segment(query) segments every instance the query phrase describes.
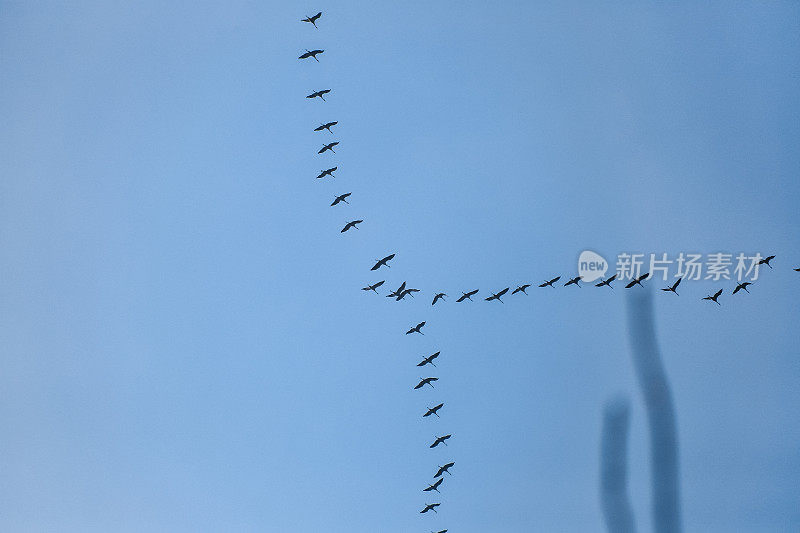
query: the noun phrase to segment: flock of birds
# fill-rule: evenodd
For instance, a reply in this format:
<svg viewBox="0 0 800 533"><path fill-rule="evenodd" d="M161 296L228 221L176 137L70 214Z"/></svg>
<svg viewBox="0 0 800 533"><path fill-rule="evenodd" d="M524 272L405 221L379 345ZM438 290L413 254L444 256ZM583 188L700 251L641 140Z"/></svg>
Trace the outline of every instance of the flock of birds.
<svg viewBox="0 0 800 533"><path fill-rule="evenodd" d="M450 461L438 466L431 481L422 491L428 493L439 492L445 478L444 474L452 475L450 471L456 462ZM502 299L510 290L512 295L520 293L526 295L532 284L526 283L513 288L507 287L483 297L485 301L496 301L503 303ZM397 288L385 295L398 301L422 291L417 288L408 287L405 281ZM378 271L383 267L390 268L389 262L395 258L395 252L376 260L370 271ZM429 448L434 449L442 445L447 447L447 441L452 438L452 434L435 434ZM300 60L313 60L319 62L319 57L326 51L322 49L307 50L299 56ZM437 351L425 357L415 366L423 368L429 366L436 367L435 361L442 352ZM632 289L637 286L644 287L643 283L651 276L648 272L632 279L625 285L625 289ZM433 416L440 418L439 411L445 406L443 401L431 407L427 407L421 417L426 418ZM412 389L419 390L428 386L435 389L433 383L440 379L430 376L421 379ZM618 273L605 279L601 278L593 286L614 288L613 283L618 279ZM314 128L315 132L326 132L333 134L332 128L338 125L338 121L328 121ZM332 89L321 89L308 94L307 99L326 101L324 96L330 93ZM455 301L459 303L472 300L478 293L480 289L472 289L461 294ZM541 288L553 288L563 279L560 275L537 284ZM387 280L381 280L363 287L363 291L379 294L378 289L384 285ZM318 154L336 153L334 149L340 142L333 141L325 144L318 150ZM332 178L339 167L334 166L320 171L316 179ZM343 203L349 205L348 199L352 193L348 192L336 196L330 206L337 206ZM580 288L583 281L582 275L565 279L564 287L573 286ZM424 335L422 330L427 321L422 321L406 330L406 335L418 334ZM441 502L426 503L419 514L436 513ZM364 220L354 219L346 222L340 233L356 229ZM754 284L746 281L736 284L732 291L734 295L741 291L749 292L748 287ZM678 289L683 278L678 278L674 283L659 290L678 294ZM721 288L713 294L700 298L721 305L719 299L723 292ZM317 23L322 16L322 11L314 15L300 20L317 27ZM441 301L446 301L448 295L443 292L436 292L430 305L434 306ZM758 264L773 268L770 263L776 256L771 255L760 260ZM447 528L431 533L447 533ZM800 267L793 270L800 272Z"/></svg>

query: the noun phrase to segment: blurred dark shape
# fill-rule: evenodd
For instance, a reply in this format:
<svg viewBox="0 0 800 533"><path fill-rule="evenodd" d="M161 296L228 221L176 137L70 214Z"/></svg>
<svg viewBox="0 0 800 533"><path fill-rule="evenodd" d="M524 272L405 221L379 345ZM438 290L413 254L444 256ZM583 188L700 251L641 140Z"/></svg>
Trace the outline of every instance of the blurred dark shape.
<svg viewBox="0 0 800 533"><path fill-rule="evenodd" d="M601 503L607 530L611 533L632 533L636 531L634 519L627 491L627 444L630 416L628 399L621 397L607 402L604 410L601 445Z"/></svg>

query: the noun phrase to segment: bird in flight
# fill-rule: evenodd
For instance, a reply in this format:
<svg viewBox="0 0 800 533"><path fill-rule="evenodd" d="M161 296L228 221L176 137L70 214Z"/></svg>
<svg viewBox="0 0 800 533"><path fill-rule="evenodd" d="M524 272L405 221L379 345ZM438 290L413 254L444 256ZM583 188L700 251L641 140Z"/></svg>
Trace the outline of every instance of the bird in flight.
<svg viewBox="0 0 800 533"><path fill-rule="evenodd" d="M793 270L797 272L800 272L800 268L794 268Z"/></svg>
<svg viewBox="0 0 800 533"><path fill-rule="evenodd" d="M312 58L319 62L317 55L318 55L324 52L324 50L320 50L318 49L313 51L305 50L307 51L297 58L299 59L303 59Z"/></svg>
<svg viewBox="0 0 800 533"><path fill-rule="evenodd" d="M435 367L437 366L433 363L433 360L437 358L440 354L440 351L437 351L437 352L425 358L419 363L415 366L421 367L426 366L424 365L430 364Z"/></svg>
<svg viewBox="0 0 800 533"><path fill-rule="evenodd" d="M316 21L322 16L322 12L320 12L315 15L314 16L305 18L300 21L310 23L316 28L317 27L316 25Z"/></svg>
<svg viewBox="0 0 800 533"><path fill-rule="evenodd" d="M511 294L515 294L519 292L522 292L523 294L527 294L526 289L530 287L532 285L528 284L524 284L519 286L513 290Z"/></svg>
<svg viewBox="0 0 800 533"><path fill-rule="evenodd" d="M370 269L374 271L378 269L382 266L386 266L387 268L389 267L388 262L389 261L395 257L395 254L393 253L381 259L375 260L377 261L375 265Z"/></svg>
<svg viewBox="0 0 800 533"><path fill-rule="evenodd" d="M407 335L415 332L424 335L421 331L421 328L425 325L426 321L422 321L415 326L410 329L406 332Z"/></svg>
<svg viewBox="0 0 800 533"><path fill-rule="evenodd" d="M759 265L764 264L765 264L769 267L772 268L774 267L771 267L770 261L775 258L775 255L772 255L760 260L758 263Z"/></svg>
<svg viewBox="0 0 800 533"><path fill-rule="evenodd" d="M718 297L722 294L723 290L724 289L720 289L712 296L707 296L701 299L703 300L707 300L712 301L718 304L718 305L722 305L718 302Z"/></svg>
<svg viewBox="0 0 800 533"><path fill-rule="evenodd" d="M350 203L345 199L350 196L352 193L346 193L336 197L331 205L331 206L335 206L341 202L348 204Z"/></svg>
<svg viewBox="0 0 800 533"><path fill-rule="evenodd" d="M343 229L342 228L341 233L343 233L347 231L352 228L358 229L357 224L359 224L363 222L363 220L353 220L355 221L351 221L347 222Z"/></svg>
<svg viewBox="0 0 800 533"><path fill-rule="evenodd" d="M486 301L490 301L495 300L500 301L501 303L505 303L501 300L501 298L504 294L508 292L509 288L507 287L497 293L493 294L489 297L485 298Z"/></svg>
<svg viewBox="0 0 800 533"><path fill-rule="evenodd" d="M325 90L316 91L311 94L306 96L306 98L312 99L318 97L324 101L326 101L324 97L324 95L329 93L332 91L329 89L323 89Z"/></svg>
<svg viewBox="0 0 800 533"><path fill-rule="evenodd" d="M452 435L448 434L447 435L441 436L437 436L435 441L428 447L432 448L436 448L439 444L443 444L447 445L445 441L449 439Z"/></svg>
<svg viewBox="0 0 800 533"><path fill-rule="evenodd" d="M448 530L446 529L442 530L441 530L437 532L432 531L431 533L447 533Z"/></svg>
<svg viewBox="0 0 800 533"><path fill-rule="evenodd" d="M433 381L438 381L438 378L434 377L428 377L426 378L421 378L420 382L414 387L414 390L417 390L427 385L431 386L431 388L435 388L432 384Z"/></svg>
<svg viewBox="0 0 800 533"><path fill-rule="evenodd" d="M444 299L447 295L444 293L437 293L434 297L433 302L432 300L432 305L435 305L439 299L445 300Z"/></svg>
<svg viewBox="0 0 800 533"><path fill-rule="evenodd" d="M339 143L338 141L334 141L323 146L318 152L318 154L321 154L329 150L334 153L337 153L333 149L333 147L338 145Z"/></svg>
<svg viewBox="0 0 800 533"><path fill-rule="evenodd" d="M406 286L406 282L404 281L399 288L389 294L385 295L388 297L398 297L402 294L405 289Z"/></svg>
<svg viewBox="0 0 800 533"><path fill-rule="evenodd" d="M396 300L399 301L403 299L406 295L410 295L413 299L413 293L416 292L420 292L420 289L410 288L406 288L408 289L403 290L400 294L396 296Z"/></svg>
<svg viewBox="0 0 800 533"><path fill-rule="evenodd" d="M323 124L313 130L316 131L321 131L326 130L330 132L332 135L332 132L331 127L338 124L338 121L333 121Z"/></svg>
<svg viewBox="0 0 800 533"><path fill-rule="evenodd" d="M598 287L607 286L613 289L613 287L611 284L617 277L617 273L606 280L602 281L594 286Z"/></svg>
<svg viewBox="0 0 800 533"><path fill-rule="evenodd" d="M428 492L432 491L441 492L437 489L442 483L444 478L440 478L439 480L434 483L429 485L427 488L423 489L424 492Z"/></svg>
<svg viewBox="0 0 800 533"><path fill-rule="evenodd" d="M556 277L539 285L539 287L545 287L549 286L554 288L554 283L561 279L561 275Z"/></svg>
<svg viewBox="0 0 800 533"><path fill-rule="evenodd" d="M456 463L452 462L450 462L442 466L439 466L438 470L434 477L435 478L442 476L443 473L448 473L446 474L452 475L449 471L449 469Z"/></svg>
<svg viewBox="0 0 800 533"><path fill-rule="evenodd" d="M565 287L571 285L575 285L579 287L581 287L579 282L582 280L582 276L578 276L576 277L571 279L564 284Z"/></svg>
<svg viewBox="0 0 800 533"><path fill-rule="evenodd" d="M478 289L468 292L462 293L462 296L457 299L457 303L460 302L464 301L465 299L469 299L471 302L471 296L475 295L478 291Z"/></svg>
<svg viewBox="0 0 800 533"><path fill-rule="evenodd" d="M429 417L431 415L439 416L437 412L442 408L444 404L440 403L432 408L428 408L428 409L426 413L421 416L425 417Z"/></svg>
<svg viewBox="0 0 800 533"><path fill-rule="evenodd" d="M441 505L440 503L433 503L431 504L426 504L425 508L421 511L420 510L420 514L421 514L428 513L426 512L433 510L431 511L437 512L435 508Z"/></svg>
<svg viewBox="0 0 800 533"><path fill-rule="evenodd" d="M336 166L325 170L321 170L320 174L315 178L317 179L321 179L328 175L334 178L335 178L334 174L332 173L335 172L338 168L338 166Z"/></svg>
<svg viewBox="0 0 800 533"><path fill-rule="evenodd" d="M362 290L367 291L372 291L376 293L377 295L377 288L384 284L385 280L383 280L371 285L366 286L368 287L363 287Z"/></svg>
<svg viewBox="0 0 800 533"><path fill-rule="evenodd" d="M682 276L671 286L670 287L662 288L661 290L665 292L672 292L678 295L676 291L677 287L678 287L682 280Z"/></svg>
<svg viewBox="0 0 800 533"><path fill-rule="evenodd" d="M625 286L625 288L631 288L637 284L643 287L644 286L640 283L645 280L649 277L649 273L646 273L634 279Z"/></svg>
<svg viewBox="0 0 800 533"><path fill-rule="evenodd" d="M749 290L746 288L754 283L748 282L744 282L742 283L737 283L737 287L733 290L732 294L735 294L741 290L743 290L749 294Z"/></svg>

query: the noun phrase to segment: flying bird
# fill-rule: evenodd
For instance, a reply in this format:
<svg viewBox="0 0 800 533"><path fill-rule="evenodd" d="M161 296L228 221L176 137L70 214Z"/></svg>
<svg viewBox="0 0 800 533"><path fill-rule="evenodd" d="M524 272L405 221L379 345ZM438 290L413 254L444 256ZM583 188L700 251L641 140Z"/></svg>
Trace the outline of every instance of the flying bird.
<svg viewBox="0 0 800 533"><path fill-rule="evenodd" d="M496 300L502 302L500 303L504 303L501 299L501 298L504 294L508 292L509 288L508 287L494 294L493 293L490 297L486 297L485 300L488 301Z"/></svg>
<svg viewBox="0 0 800 533"><path fill-rule="evenodd" d="M403 299L406 295L411 295L413 298L413 293L416 292L420 292L420 289L410 288L406 288L408 289L403 290L400 294L396 296L396 300L399 301Z"/></svg>
<svg viewBox="0 0 800 533"><path fill-rule="evenodd" d="M754 283L748 282L744 282L742 283L737 283L737 287L733 290L732 294L735 294L741 290L743 290L749 294L749 290L746 288Z"/></svg>
<svg viewBox="0 0 800 533"><path fill-rule="evenodd" d="M437 532L432 531L431 533L447 533L448 530L446 529L442 530L441 530Z"/></svg>
<svg viewBox="0 0 800 533"><path fill-rule="evenodd" d="M442 483L444 478L440 478L439 480L434 483L429 485L427 488L423 489L424 492L428 492L432 491L441 492L437 489Z"/></svg>
<svg viewBox="0 0 800 533"><path fill-rule="evenodd" d="M323 124L313 130L316 131L321 131L326 130L330 132L332 135L332 132L331 127L338 124L338 121L333 121Z"/></svg>
<svg viewBox="0 0 800 533"><path fill-rule="evenodd" d="M329 150L334 153L337 153L333 149L333 147L338 145L340 143L336 141L334 141L323 146L318 152L318 154L321 154Z"/></svg>
<svg viewBox="0 0 800 533"><path fill-rule="evenodd" d="M456 463L452 462L450 462L442 466L439 466L439 468L437 472L434 476L434 478L440 477L444 473L448 473L446 474L452 475L449 471L449 469Z"/></svg>
<svg viewBox="0 0 800 533"><path fill-rule="evenodd" d="M414 390L417 390L427 385L431 386L431 388L435 388L432 384L433 381L438 381L438 378L434 377L428 377L426 378L421 378L420 382L414 387Z"/></svg>
<svg viewBox="0 0 800 533"><path fill-rule="evenodd" d="M334 174L332 173L335 172L338 168L338 166L336 166L325 170L321 170L320 174L315 178L317 179L321 179L328 175L334 178L335 178ZM336 204L331 204L334 205Z"/></svg>
<svg viewBox="0 0 800 533"><path fill-rule="evenodd" d="M343 233L347 231L351 228L353 228L358 229L357 224L359 224L363 222L363 220L353 220L355 221L351 221L347 222L343 229L342 228L341 233Z"/></svg>
<svg viewBox="0 0 800 533"><path fill-rule="evenodd" d="M322 16L322 12L320 12L316 14L316 15L302 19L300 20L303 22L311 23L316 29L316 21Z"/></svg>
<svg viewBox="0 0 800 533"><path fill-rule="evenodd" d="M425 508L421 511L420 510L420 514L421 514L428 513L426 512L433 510L431 511L437 512L435 508L441 505L440 503L433 503L431 504L426 504Z"/></svg>
<svg viewBox="0 0 800 533"><path fill-rule="evenodd" d="M342 202L349 204L349 202L347 202L346 198L350 196L353 193L346 193L336 197L332 204L329 205L334 206Z"/></svg>
<svg viewBox="0 0 800 533"><path fill-rule="evenodd" d="M539 285L539 287L545 287L549 286L554 288L554 283L561 279L561 275L556 277Z"/></svg>
<svg viewBox="0 0 800 533"><path fill-rule="evenodd" d="M671 286L670 287L662 288L661 290L665 292L672 292L678 295L676 291L677 287L678 287L682 280L682 276Z"/></svg>
<svg viewBox="0 0 800 533"><path fill-rule="evenodd" d="M645 280L649 277L650 273L646 273L634 279L624 287L629 289L638 284L639 285L643 287L644 286L640 283Z"/></svg>
<svg viewBox="0 0 800 533"><path fill-rule="evenodd" d="M439 416L437 412L442 408L444 404L440 403L432 408L428 408L428 409L426 413L421 416L425 417L429 417L431 415Z"/></svg>
<svg viewBox="0 0 800 533"><path fill-rule="evenodd" d="M319 62L317 55L318 55L324 52L324 50L320 50L318 49L313 51L305 50L307 51L297 58L299 59L303 59L312 58Z"/></svg>
<svg viewBox="0 0 800 533"><path fill-rule="evenodd" d="M613 287L611 284L617 277L617 273L606 280L602 281L594 286L598 287L607 286L613 289Z"/></svg>
<svg viewBox="0 0 800 533"><path fill-rule="evenodd" d="M434 448L438 446L439 444L443 444L447 445L445 441L450 438L451 438L452 435L448 434L447 435L441 436L437 436L435 441L428 447L430 448Z"/></svg>
<svg viewBox="0 0 800 533"><path fill-rule="evenodd" d="M532 285L528 284L524 284L519 286L513 290L511 294L515 294L519 292L522 292L523 294L527 294L526 289L530 287Z"/></svg>
<svg viewBox="0 0 800 533"><path fill-rule="evenodd" d="M362 290L367 291L372 291L376 293L377 293L377 288L384 284L385 280L383 280L371 285L366 286L368 287L363 287Z"/></svg>
<svg viewBox="0 0 800 533"><path fill-rule="evenodd" d="M388 262L389 261L394 258L396 254L393 253L381 259L375 260L377 261L375 265L370 269L374 271L378 269L382 266L386 266L387 268L389 267Z"/></svg>
<svg viewBox="0 0 800 533"><path fill-rule="evenodd" d="M324 101L326 101L324 97L324 95L329 93L332 91L329 89L323 89L325 90L316 91L311 94L306 96L306 98L312 99L318 97Z"/></svg>
<svg viewBox="0 0 800 533"><path fill-rule="evenodd" d="M469 292L463 293L462 292L462 296L457 299L457 303L460 302L464 301L465 299L469 299L471 302L471 296L475 295L478 291L478 289Z"/></svg>
<svg viewBox="0 0 800 533"><path fill-rule="evenodd" d="M439 299L443 299L442 300L447 296L445 293L437 293L434 297L433 302L432 300L432 305L435 305Z"/></svg>
<svg viewBox="0 0 800 533"><path fill-rule="evenodd" d="M421 367L426 366L424 365L430 364L435 367L437 366L433 363L433 360L437 358L440 354L440 351L437 351L437 352L425 358L419 363L415 366Z"/></svg>
<svg viewBox="0 0 800 533"><path fill-rule="evenodd" d="M758 263L759 265L764 264L771 268L770 261L775 258L775 255L772 255L760 260Z"/></svg>
<svg viewBox="0 0 800 533"><path fill-rule="evenodd" d="M718 304L718 305L722 305L717 301L718 297L722 294L723 290L724 289L720 289L712 296L707 296L701 299L703 300L707 300L712 301Z"/></svg>
<svg viewBox="0 0 800 533"><path fill-rule="evenodd" d="M406 332L407 335L415 332L424 335L421 331L421 328L425 325L426 321L422 321L415 326L410 329Z"/></svg>
<svg viewBox="0 0 800 533"><path fill-rule="evenodd" d="M405 289L406 285L406 284L405 280L397 289L389 294L385 295L388 297L397 297L401 295Z"/></svg>
<svg viewBox="0 0 800 533"><path fill-rule="evenodd" d="M800 272L800 268L794 268L793 270L797 272Z"/></svg>
<svg viewBox="0 0 800 533"><path fill-rule="evenodd" d="M571 285L575 285L579 287L580 288L581 287L579 282L582 280L582 276L578 276L576 277L571 279L564 284L565 287Z"/></svg>

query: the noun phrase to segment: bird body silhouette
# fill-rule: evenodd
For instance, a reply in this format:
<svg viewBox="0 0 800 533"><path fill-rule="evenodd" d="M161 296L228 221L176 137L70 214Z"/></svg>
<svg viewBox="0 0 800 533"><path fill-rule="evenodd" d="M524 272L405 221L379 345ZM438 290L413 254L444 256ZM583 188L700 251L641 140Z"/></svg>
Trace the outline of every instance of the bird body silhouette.
<svg viewBox="0 0 800 533"><path fill-rule="evenodd" d="M421 328L427 323L424 321L422 321L415 326L409 329L406 333L407 335L413 333L420 333L418 334L424 335L421 330Z"/></svg>
<svg viewBox="0 0 800 533"><path fill-rule="evenodd" d="M383 280L373 284L362 288L362 290L367 291L372 291L376 293L377 293L377 288L384 284L385 280Z"/></svg>
<svg viewBox="0 0 800 533"><path fill-rule="evenodd" d="M336 197L331 205L331 206L335 206L341 202L348 204L350 203L345 199L350 196L352 193L346 193Z"/></svg>
<svg viewBox="0 0 800 533"><path fill-rule="evenodd" d="M629 289L636 285L643 286L641 282L645 280L649 277L650 273L646 273L634 279L624 287Z"/></svg>
<svg viewBox="0 0 800 533"><path fill-rule="evenodd" d="M351 221L347 222L343 229L342 228L341 233L343 233L347 231L352 228L358 229L357 224L359 224L363 222L363 220L353 220L355 221Z"/></svg>
<svg viewBox="0 0 800 533"><path fill-rule="evenodd" d="M554 288L554 283L561 279L561 275L556 277L547 281L546 281L539 285L541 288L549 286Z"/></svg>
<svg viewBox="0 0 800 533"><path fill-rule="evenodd" d="M452 462L450 462L442 466L440 466L437 472L434 476L434 478L440 477L444 473L448 473L446 474L452 475L449 471L449 469L456 463Z"/></svg>
<svg viewBox="0 0 800 533"><path fill-rule="evenodd" d="M676 290L677 288L680 284L682 280L682 277L675 281L673 285L665 288L660 289L665 292L672 292L678 295L677 291Z"/></svg>
<svg viewBox="0 0 800 533"><path fill-rule="evenodd" d="M458 298L456 302L461 302L467 299L471 301L471 296L475 295L478 291L478 289L476 289L469 292L463 293L462 292L462 296Z"/></svg>
<svg viewBox="0 0 800 533"><path fill-rule="evenodd" d="M396 254L393 253L381 259L375 260L377 261L375 265L370 269L374 271L378 269L382 266L387 266L385 267L389 268L388 261L389 261L394 258Z"/></svg>
<svg viewBox="0 0 800 533"><path fill-rule="evenodd" d="M433 510L431 511L437 512L435 508L441 505L440 503L433 503L431 504L426 504L425 508L421 511L420 510L420 514L421 514L428 513L426 512Z"/></svg>
<svg viewBox="0 0 800 533"><path fill-rule="evenodd" d="M749 294L749 290L746 288L754 283L748 282L744 282L742 283L737 283L737 287L733 290L732 294L735 294L741 290L743 290Z"/></svg>
<svg viewBox="0 0 800 533"><path fill-rule="evenodd" d="M331 127L338 124L338 121L333 121L323 124L313 130L316 131L321 131L326 130L330 133L332 134L332 132Z"/></svg>
<svg viewBox="0 0 800 533"><path fill-rule="evenodd" d="M432 408L428 408L428 409L426 413L421 416L425 417L429 417L431 415L439 416L437 412L442 408L444 404L440 403Z"/></svg>
<svg viewBox="0 0 800 533"><path fill-rule="evenodd" d="M439 478L435 483L429 485L427 488L423 489L424 492L428 492L432 491L441 492L437 489L443 482L443 478Z"/></svg>
<svg viewBox="0 0 800 533"><path fill-rule="evenodd" d="M326 101L324 97L324 95L329 93L332 91L329 89L323 89L325 90L316 91L305 97L310 99L317 98L317 97L324 101Z"/></svg>
<svg viewBox="0 0 800 533"><path fill-rule="evenodd" d="M335 172L338 168L338 166L336 166L325 170L321 170L319 175L315 178L317 179L321 179L328 175L334 178L333 172ZM334 205L336 204L331 204Z"/></svg>
<svg viewBox="0 0 800 533"><path fill-rule="evenodd" d="M490 301L495 300L500 301L501 303L505 303L501 300L501 298L504 294L508 292L509 288L507 287L497 293L495 293L490 296L485 298L486 301Z"/></svg>
<svg viewBox="0 0 800 533"><path fill-rule="evenodd" d="M437 351L437 352L425 358L419 363L417 365L418 367L422 367L428 364L430 364L435 367L437 366L433 363L433 360L437 358L440 354L440 351Z"/></svg>
<svg viewBox="0 0 800 533"><path fill-rule="evenodd" d="M426 378L422 378L418 384L414 387L414 390L418 390L426 385L428 385L432 388L436 388L432 385L432 382L436 381L440 378L432 377L428 377Z"/></svg>
<svg viewBox="0 0 800 533"><path fill-rule="evenodd" d="M760 260L758 263L759 265L764 264L765 264L772 269L773 267L771 266L770 261L774 259L776 255L772 255Z"/></svg>
<svg viewBox="0 0 800 533"><path fill-rule="evenodd" d="M446 442L452 435L448 434L447 435L441 436L437 436L434 442L428 447L432 448L436 448L439 444L443 444L447 445Z"/></svg>
<svg viewBox="0 0 800 533"><path fill-rule="evenodd" d="M607 286L613 289L613 287L611 284L617 277L617 273L606 280L602 281L594 286L598 287Z"/></svg>
<svg viewBox="0 0 800 533"><path fill-rule="evenodd" d="M306 52L299 56L298 59L305 59L312 58L319 62L317 55L322 54L325 50L321 50L317 49L318 50L306 50Z"/></svg>
<svg viewBox="0 0 800 533"><path fill-rule="evenodd" d="M564 284L565 287L571 285L575 285L580 288L581 287L579 282L582 280L582 276L578 276L576 277L571 279Z"/></svg>
<svg viewBox="0 0 800 533"><path fill-rule="evenodd" d="M526 289L527 290L531 285L529 284L525 284L519 286L512 291L512 295L517 293L520 292L527 295Z"/></svg>
<svg viewBox="0 0 800 533"><path fill-rule="evenodd" d="M712 296L710 295L702 298L702 300L708 300L718 304L718 305L722 305L718 302L718 297L722 294L723 290L724 289L720 289Z"/></svg>
<svg viewBox="0 0 800 533"><path fill-rule="evenodd" d="M322 154L327 151L332 151L330 152L337 153L332 149L340 143L338 141L334 141L323 146L318 152L318 154Z"/></svg>
<svg viewBox="0 0 800 533"><path fill-rule="evenodd" d="M431 305L435 305L439 299L445 300L444 299L447 295L444 293L437 293L434 297L434 298Z"/></svg>
<svg viewBox="0 0 800 533"><path fill-rule="evenodd" d="M303 22L311 23L317 29L316 22L322 15L322 12L320 12L316 14L316 15L302 19L300 20Z"/></svg>

